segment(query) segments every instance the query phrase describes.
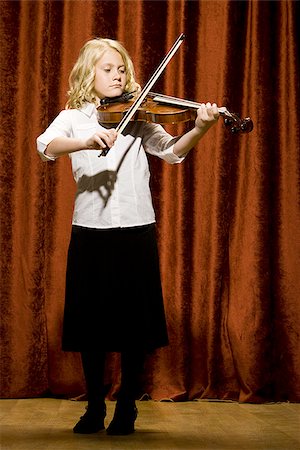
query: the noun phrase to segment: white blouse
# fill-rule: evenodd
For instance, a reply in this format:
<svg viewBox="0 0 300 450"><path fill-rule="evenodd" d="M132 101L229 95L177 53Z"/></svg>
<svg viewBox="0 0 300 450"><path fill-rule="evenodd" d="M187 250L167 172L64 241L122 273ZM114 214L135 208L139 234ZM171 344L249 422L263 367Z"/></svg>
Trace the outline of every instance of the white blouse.
<svg viewBox="0 0 300 450"><path fill-rule="evenodd" d="M150 123L136 121L129 124L123 133L119 135L115 143L106 156L99 157L100 151L90 150L83 150L68 154L71 160L73 174L77 187L72 224L80 226L94 228L106 228L129 227L149 224L155 222L155 217L149 184L150 174L148 162L145 152L157 156L171 164L179 163L184 160L173 153L174 144L178 138L174 138L164 130L162 126ZM86 139L103 127L98 122L95 104L87 103L82 109L63 110L48 127L44 133L37 138L37 150L44 161L56 159L45 155L46 146L55 138L62 136L82 139Z"/></svg>

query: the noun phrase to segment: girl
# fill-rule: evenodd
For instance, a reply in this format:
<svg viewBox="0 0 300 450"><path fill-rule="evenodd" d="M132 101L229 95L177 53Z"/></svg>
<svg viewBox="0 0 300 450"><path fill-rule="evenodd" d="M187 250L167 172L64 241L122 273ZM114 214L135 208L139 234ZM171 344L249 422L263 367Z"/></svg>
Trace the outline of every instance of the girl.
<svg viewBox="0 0 300 450"><path fill-rule="evenodd" d="M168 341L161 286L155 231L155 218L149 185L150 176L146 153L157 156L171 164L180 163L206 132L217 120L219 115L217 105L208 103L198 110L194 128L180 137L173 138L160 125L142 122L130 122L123 133L118 135L113 125L104 127L98 122L97 109L102 99L116 97L141 89L135 80L133 64L126 50L118 41L107 39L94 39L87 42L81 50L69 80L70 88L67 106L37 140L38 152L44 161L53 160L64 155L70 155L73 174L77 186L67 264L65 305L62 346L64 351L81 352L88 397L87 410L73 429L75 433L93 433L103 429L106 412L103 377L106 352L121 352L121 385L117 400L114 416L106 432L111 435L123 435L133 433L137 411L135 403L138 378L142 371L145 355L157 348L167 345ZM110 149L106 156L98 157L103 148Z"/></svg>

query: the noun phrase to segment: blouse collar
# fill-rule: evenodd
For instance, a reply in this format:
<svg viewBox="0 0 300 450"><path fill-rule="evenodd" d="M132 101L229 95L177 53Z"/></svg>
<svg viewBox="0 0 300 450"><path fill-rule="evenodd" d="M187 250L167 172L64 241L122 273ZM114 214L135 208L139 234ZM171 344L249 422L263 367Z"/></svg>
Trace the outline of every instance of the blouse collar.
<svg viewBox="0 0 300 450"><path fill-rule="evenodd" d="M91 117L93 113L97 112L96 111L96 105L94 103L90 103L86 102L80 109L81 113L82 112L89 117Z"/></svg>

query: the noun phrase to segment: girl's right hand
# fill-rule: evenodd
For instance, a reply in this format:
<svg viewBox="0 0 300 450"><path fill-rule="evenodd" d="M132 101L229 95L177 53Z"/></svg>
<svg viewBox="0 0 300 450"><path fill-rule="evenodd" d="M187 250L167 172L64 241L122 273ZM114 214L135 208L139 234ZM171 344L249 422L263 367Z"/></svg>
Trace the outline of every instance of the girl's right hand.
<svg viewBox="0 0 300 450"><path fill-rule="evenodd" d="M97 132L89 138L86 141L84 145L85 148L93 150L100 150L106 148L111 148L114 144L116 140L118 135L116 130L113 127L112 129L102 130Z"/></svg>

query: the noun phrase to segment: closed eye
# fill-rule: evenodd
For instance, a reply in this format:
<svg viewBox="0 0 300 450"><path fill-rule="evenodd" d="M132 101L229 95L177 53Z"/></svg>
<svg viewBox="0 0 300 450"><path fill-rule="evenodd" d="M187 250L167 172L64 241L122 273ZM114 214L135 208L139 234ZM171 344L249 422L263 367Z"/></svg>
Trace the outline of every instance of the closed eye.
<svg viewBox="0 0 300 450"><path fill-rule="evenodd" d="M118 68L118 72L122 74L125 74L126 72L126 71L125 67L120 67L122 68ZM108 73L113 69L110 67L106 67L108 68L103 68L104 72Z"/></svg>

